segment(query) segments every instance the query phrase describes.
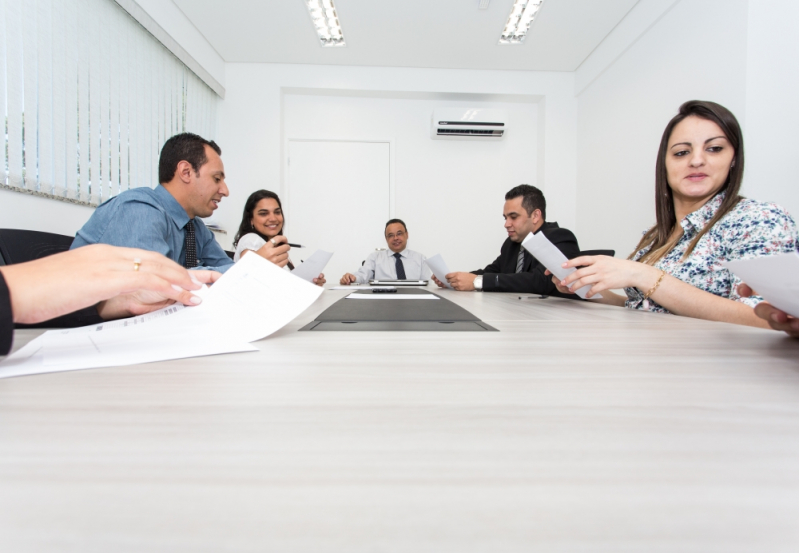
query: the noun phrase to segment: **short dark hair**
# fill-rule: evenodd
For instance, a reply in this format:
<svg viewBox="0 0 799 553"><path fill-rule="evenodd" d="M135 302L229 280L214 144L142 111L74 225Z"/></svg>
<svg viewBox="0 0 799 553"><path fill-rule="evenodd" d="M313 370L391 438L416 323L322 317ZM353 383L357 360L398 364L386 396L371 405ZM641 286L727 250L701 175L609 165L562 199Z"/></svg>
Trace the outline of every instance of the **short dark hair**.
<svg viewBox="0 0 799 553"><path fill-rule="evenodd" d="M542 192L536 187L526 184L521 184L511 189L505 196L505 200L510 200L519 197L523 197L522 204L529 217L537 208L541 211L542 219L546 220L546 201Z"/></svg>
<svg viewBox="0 0 799 553"><path fill-rule="evenodd" d="M390 220L386 223L385 227L384 232L385 235L385 231L389 225L397 223L402 224L403 228L404 228L406 233L408 232L406 224L401 219L395 218Z"/></svg>
<svg viewBox="0 0 799 553"><path fill-rule="evenodd" d="M206 145L212 148L217 154L221 156L221 148L213 141L209 141L193 133L182 133L171 137L165 143L161 150L159 162L159 182L163 184L172 181L180 161L186 161L190 163L196 174L200 169L208 160L204 150Z"/></svg>

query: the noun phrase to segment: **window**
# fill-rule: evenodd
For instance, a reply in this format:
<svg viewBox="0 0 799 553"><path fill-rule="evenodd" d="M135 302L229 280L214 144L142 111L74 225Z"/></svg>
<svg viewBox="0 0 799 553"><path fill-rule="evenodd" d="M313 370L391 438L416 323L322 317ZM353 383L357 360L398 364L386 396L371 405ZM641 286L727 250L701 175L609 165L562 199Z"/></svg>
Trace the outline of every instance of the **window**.
<svg viewBox="0 0 799 553"><path fill-rule="evenodd" d="M157 183L157 164L161 146L169 136L188 130L211 140L215 135L217 94L201 80L113 0L0 0L0 112L5 120L4 146L0 162L0 187L94 206L122 191L139 186L154 187Z"/></svg>

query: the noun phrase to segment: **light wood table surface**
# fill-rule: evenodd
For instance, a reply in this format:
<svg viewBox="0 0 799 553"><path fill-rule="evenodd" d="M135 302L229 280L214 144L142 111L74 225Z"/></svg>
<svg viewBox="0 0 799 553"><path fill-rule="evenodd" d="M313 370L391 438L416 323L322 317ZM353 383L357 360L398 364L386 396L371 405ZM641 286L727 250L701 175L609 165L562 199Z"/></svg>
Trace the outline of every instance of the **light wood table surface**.
<svg viewBox="0 0 799 553"><path fill-rule="evenodd" d="M311 308L279 333L257 343L260 352L0 380L0 552L121 552L584 552L799 552L799 342L775 332L551 298L519 300L517 294L441 292L501 332L296 332L347 292L327 290ZM39 333L18 331L16 348Z"/></svg>

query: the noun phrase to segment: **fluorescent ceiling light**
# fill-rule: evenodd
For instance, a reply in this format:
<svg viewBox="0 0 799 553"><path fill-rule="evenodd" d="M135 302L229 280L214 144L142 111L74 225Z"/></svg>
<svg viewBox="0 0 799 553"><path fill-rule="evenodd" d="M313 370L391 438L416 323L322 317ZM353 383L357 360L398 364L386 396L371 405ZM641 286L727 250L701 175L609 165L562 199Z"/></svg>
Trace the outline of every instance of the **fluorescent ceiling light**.
<svg viewBox="0 0 799 553"><path fill-rule="evenodd" d="M526 34L532 23L544 0L515 0L514 4L505 27L499 40L499 44L520 44L524 41Z"/></svg>
<svg viewBox="0 0 799 553"><path fill-rule="evenodd" d="M346 45L333 0L306 0L306 4L322 47L342 47Z"/></svg>

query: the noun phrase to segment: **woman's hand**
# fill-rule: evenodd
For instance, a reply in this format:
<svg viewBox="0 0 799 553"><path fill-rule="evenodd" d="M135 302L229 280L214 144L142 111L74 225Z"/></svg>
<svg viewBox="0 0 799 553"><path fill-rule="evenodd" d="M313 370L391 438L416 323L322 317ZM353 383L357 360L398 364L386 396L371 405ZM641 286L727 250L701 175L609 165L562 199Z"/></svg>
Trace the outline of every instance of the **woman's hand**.
<svg viewBox="0 0 799 553"><path fill-rule="evenodd" d="M323 286L326 282L325 278L323 273L320 273L319 276L313 279L313 283L319 286Z"/></svg>
<svg viewBox="0 0 799 553"><path fill-rule="evenodd" d="M258 255L282 268L286 266L289 260L288 251L289 253L290 247L287 243L287 239L285 236L279 235L266 242L266 244L256 251Z"/></svg>
<svg viewBox="0 0 799 553"><path fill-rule="evenodd" d="M29 324L45 321L114 298L102 317L111 318L149 312L175 301L194 306L202 300L190 292L201 288L201 281L212 282L221 275L212 271L189 271L158 253L137 249L95 244L28 262L1 267L10 292L14 322Z"/></svg>
<svg viewBox="0 0 799 553"><path fill-rule="evenodd" d="M587 299L602 291L630 287L635 287L645 292L655 285L661 275L661 271L647 264L605 256L583 256L569 260L563 264L564 268L577 268L577 270L556 284L559 290L565 293L574 293L584 286L591 285L590 289L586 295Z"/></svg>
<svg viewBox="0 0 799 553"><path fill-rule="evenodd" d="M167 306L178 301L186 305L198 305L202 301L200 297L172 285L172 289L177 293L177 297L169 297L158 291L144 289L128 294L119 295L97 304L97 311L101 318L108 320L145 314ZM219 272L207 270L193 270L189 272L192 280L204 284L211 284L223 276Z"/></svg>
<svg viewBox="0 0 799 553"><path fill-rule="evenodd" d="M568 287L561 284L561 280L554 275L547 269L545 271L545 275L551 275L552 281L555 285L558 291L563 294L573 294Z"/></svg>
<svg viewBox="0 0 799 553"><path fill-rule="evenodd" d="M796 318L776 308L767 302L760 302L754 309L756 315L767 322L772 329L785 332L790 336L794 338L799 338L799 319ZM741 297L747 297L758 294L745 284L740 284L737 289L738 293Z"/></svg>

